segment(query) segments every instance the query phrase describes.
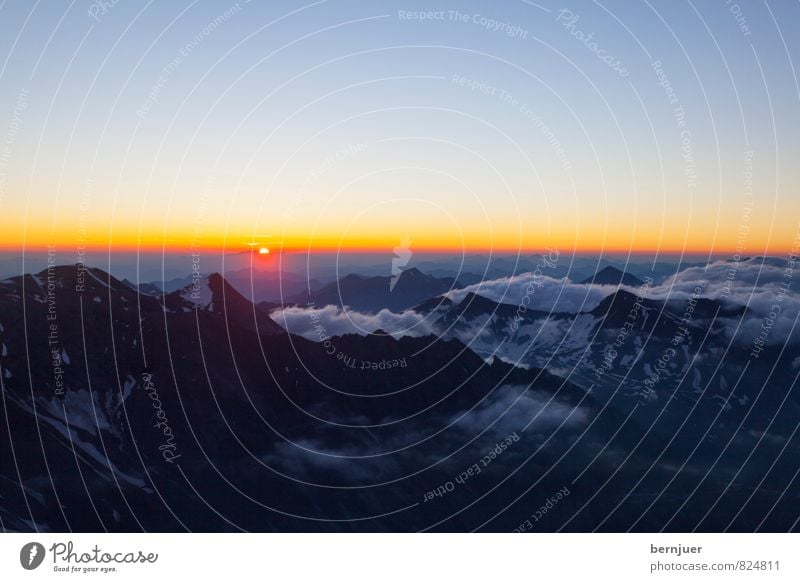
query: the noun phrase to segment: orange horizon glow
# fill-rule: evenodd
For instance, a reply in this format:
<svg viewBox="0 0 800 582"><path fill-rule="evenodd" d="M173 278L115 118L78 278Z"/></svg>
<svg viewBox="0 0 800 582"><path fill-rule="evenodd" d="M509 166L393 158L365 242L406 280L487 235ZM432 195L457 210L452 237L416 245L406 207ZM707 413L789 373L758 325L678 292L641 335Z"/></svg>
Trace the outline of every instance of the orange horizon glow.
<svg viewBox="0 0 800 582"><path fill-rule="evenodd" d="M584 217L563 210L540 217L534 212L509 214L509 209L498 202L489 215L479 219L463 212L448 218L433 214L416 214L410 209L387 212L361 220L349 220L334 213L313 215L223 216L216 213L192 223L193 215L149 217L114 213L104 219L99 211L82 217L61 213L49 220L14 219L12 213L0 217L0 252L45 252L53 244L59 254L100 253L144 253L189 254L196 252L221 254L250 252L266 263L284 254L313 253L392 254L405 238L410 240L409 248L413 254L495 254L499 255L536 254L548 249L556 249L563 255L575 254L735 256L783 256L796 251L800 240L800 226L795 215L788 213L777 216L748 214L745 221L735 208L730 218L708 217L701 212L676 218L668 213L628 217L621 214L594 214ZM269 248L270 254L258 254L261 248Z"/></svg>
<svg viewBox="0 0 800 582"><path fill-rule="evenodd" d="M303 253L322 254L341 253L364 254L391 254L407 235L410 240L410 250L415 254L483 254L510 255L539 253L546 249L556 249L563 255L579 254L736 256L785 255L797 252L800 241L800 225L783 224L772 229L753 228L744 239L728 227L715 232L701 224L671 225L662 229L622 223L604 228L597 225L575 229L563 224L558 230L536 225L526 228L489 229L469 228L462 232L442 227L438 229L401 222L395 226L379 228L376 224L345 234L329 225L316 229L301 230L296 224L290 232L275 229L231 228L226 231L210 227L202 232L187 228L152 225L145 229L130 225L121 225L112 229L94 224L83 230L76 229L66 221L53 228L26 228L9 223L9 228L0 230L0 252L47 252L52 244L58 254L101 253L189 254L193 253L240 254L252 253L258 261L270 262L281 255ZM260 253L260 249L268 249L269 253Z"/></svg>
<svg viewBox="0 0 800 582"><path fill-rule="evenodd" d="M31 241L26 244L0 242L0 253L44 253L49 252L77 254L83 253L180 254L202 253L239 255L252 254L258 261L270 261L281 255L312 253L310 254L390 254L397 243L379 241L354 245L294 245L288 246L272 245L264 253L262 247L251 248L239 243L195 245L184 241L160 242L149 241L145 242L77 243L73 240ZM561 244L555 242L547 244L537 244L521 246L497 245L491 247L479 245L472 246L412 245L413 254L464 254L525 255L553 249L564 255L596 255L605 254L628 255L726 255L747 257L769 255L786 256L796 254L798 245L748 245L743 248L734 246L692 245L681 246L665 245L658 247L651 246L589 245Z"/></svg>

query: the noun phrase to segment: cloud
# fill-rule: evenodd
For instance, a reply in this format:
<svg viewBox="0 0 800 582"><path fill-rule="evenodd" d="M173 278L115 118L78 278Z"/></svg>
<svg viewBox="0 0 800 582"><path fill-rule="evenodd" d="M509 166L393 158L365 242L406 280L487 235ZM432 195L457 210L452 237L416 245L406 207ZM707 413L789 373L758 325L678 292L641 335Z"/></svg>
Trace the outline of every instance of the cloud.
<svg viewBox="0 0 800 582"><path fill-rule="evenodd" d="M791 289L800 287L800 281L796 281L792 284L793 279L800 278L800 273L794 273L791 269L787 269L787 262L780 259L765 259L763 265L761 259L748 259L741 261L715 261L703 267L690 267L665 279L659 286L651 287L647 296L656 299L679 299L691 297L697 283L702 281L706 283L704 296L729 301L743 305L763 297L767 298L774 297L784 283L788 282L789 287L785 292L788 296L798 297L797 291Z"/></svg>
<svg viewBox="0 0 800 582"><path fill-rule="evenodd" d="M574 428L588 421L588 411L579 407L574 407L552 398L548 395L528 390L526 386L506 385L500 387L478 406L469 412L457 414L453 419L459 427L476 434L492 425L491 431L503 435L522 432L524 428L527 433L546 432L561 427Z"/></svg>
<svg viewBox="0 0 800 582"><path fill-rule="evenodd" d="M699 284L703 283L702 296L730 304L747 306L749 312L743 317L719 317L715 323L723 328L729 339L735 336L735 342L748 345L768 327L765 343L771 345L799 341L800 330L795 330L794 323L800 312L800 295L796 289L800 287L800 272L795 273L786 260L774 258L751 258L740 261L715 261L703 267L691 267L669 277L660 284L641 289L624 286L620 288L635 293L643 292L648 299L683 301L692 298ZM553 312L574 313L590 311L615 290L614 286L595 286L572 283L567 279L557 279L525 273L517 276L483 282L448 294L453 300L460 301L469 291L502 303L520 304L526 294L530 297L529 309ZM539 331L539 344L547 338ZM550 331L558 333L557 324Z"/></svg>
<svg viewBox="0 0 800 582"><path fill-rule="evenodd" d="M432 331L432 321L424 315L409 310L398 314L385 309L375 314L366 314L330 305L322 308L290 307L273 311L270 315L273 320L289 331L313 341L321 341L325 339L350 333L366 335L380 329L394 335L415 337L429 335Z"/></svg>
<svg viewBox="0 0 800 582"><path fill-rule="evenodd" d="M703 267L691 267L669 277L660 284L643 289L621 286L632 293L643 292L648 299L681 301L691 299L699 283L704 283L702 296L731 304L747 306L749 312L743 317L720 317L714 322L739 344L749 344L764 330L765 322L770 329L764 342L768 345L778 345L800 335L792 328L800 310L800 295L793 287L800 287L800 273L795 274L782 259L752 259L739 261L715 261ZM457 304L470 292L500 303L525 306L527 310L574 314L591 311L606 297L616 291L615 287L573 283L568 278L556 279L539 274L525 273L519 275L484 281L446 294ZM314 341L350 333L365 335L380 329L396 336L421 336L436 333L435 314L423 315L410 310L400 313L383 310L376 314L366 314L333 306L320 308L292 307L274 311L271 316L278 323L290 331ZM495 344L501 340L490 328L482 327L487 322L475 320L471 328L458 331L459 338L482 354L493 353ZM559 336L564 333L565 322L542 323L536 329L520 328L518 334L537 336L536 344L546 344L547 340L560 341ZM696 313L693 324L701 324ZM498 355L511 356L504 352Z"/></svg>
<svg viewBox="0 0 800 582"><path fill-rule="evenodd" d="M716 323L723 325L729 340L735 333L737 343L749 344L766 330L765 345L779 345L788 341L794 342L799 340L795 322L800 312L800 295L797 291L800 286L800 275L786 260L771 258L753 258L740 261L715 261L704 267L694 267L686 269L668 278L659 286L651 288L647 296L654 299L687 299L691 297L698 282L706 281L703 296L727 303L746 306L749 312L742 318L719 318Z"/></svg>
<svg viewBox="0 0 800 582"><path fill-rule="evenodd" d="M284 441L275 445L272 453L265 455L262 460L269 465L297 478L314 480L327 477L348 484L358 483L363 485L376 479L383 474L398 470L396 455L371 458L352 458L378 453L365 444L356 442L334 446L327 445L320 440L312 439L301 439L293 443Z"/></svg>
<svg viewBox="0 0 800 582"><path fill-rule="evenodd" d="M691 298L699 282L705 283L703 296L747 306L761 315L767 314L779 293L785 295L784 300L792 306L792 314L800 299L797 291L800 287L800 272L796 273L787 268L787 260L772 258L751 258L740 261L715 261L703 267L691 267L669 277L660 284L646 288L646 298L661 300L685 300ZM573 313L591 311L606 297L617 290L612 286L597 286L574 283L567 278L556 279L531 273L525 273L515 276L486 281L448 293L449 297L457 302L462 300L467 293L472 292L497 302L518 305L526 295L530 298L529 309L567 313ZM634 287L622 286L621 288L635 293L641 290Z"/></svg>
<svg viewBox="0 0 800 582"><path fill-rule="evenodd" d="M497 302L518 305L522 304L524 297L528 309L551 312L572 313L592 310L606 297L615 291L615 287L585 285L573 283L567 278L557 279L531 273L524 273L515 276L486 281L457 290L449 292L448 296L455 302L460 302L467 294L471 292Z"/></svg>
<svg viewBox="0 0 800 582"><path fill-rule="evenodd" d="M369 485L388 479L395 479L437 464L448 454L456 452L485 431L483 435L475 440L464 453L469 458L479 459L497 442L515 434L522 440L513 450L520 453L527 450L545 434L558 429L576 429L587 423L590 413L587 408L576 407L551 397L549 393L537 392L524 385L503 385L487 393L486 398L472 409L451 410L425 419L410 419L397 429L378 435L359 430L338 431L326 427L312 437L297 438L294 442L282 441L275 444L271 452L261 457L264 462L296 478L342 485ZM434 433L447 428L432 438Z"/></svg>

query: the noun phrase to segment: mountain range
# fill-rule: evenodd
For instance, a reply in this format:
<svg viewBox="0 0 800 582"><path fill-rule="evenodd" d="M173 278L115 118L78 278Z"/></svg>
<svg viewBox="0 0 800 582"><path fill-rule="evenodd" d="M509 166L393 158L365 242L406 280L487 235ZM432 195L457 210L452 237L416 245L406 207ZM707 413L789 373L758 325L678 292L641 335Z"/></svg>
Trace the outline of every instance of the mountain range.
<svg viewBox="0 0 800 582"><path fill-rule="evenodd" d="M751 307L720 298L661 299L612 288L596 304L575 312L527 308L494 300L449 281L407 270L389 293L387 277L353 278L341 303L377 310L398 291L404 317L420 317L427 325L418 335L398 334L386 327L358 333L329 334L318 310L292 307L307 319L309 332L300 336L281 327L273 305L255 305L218 274L200 277L169 293L146 294L98 269L65 266L0 281L0 384L8 444L0 452L0 524L8 531L513 531L564 486L571 494L535 525L539 531L786 530L796 527L798 492L792 485L800 465L795 436L800 405L794 390L798 351L771 344L756 361L729 335L736 322L753 316ZM319 294L313 300L321 306L331 295Z"/></svg>

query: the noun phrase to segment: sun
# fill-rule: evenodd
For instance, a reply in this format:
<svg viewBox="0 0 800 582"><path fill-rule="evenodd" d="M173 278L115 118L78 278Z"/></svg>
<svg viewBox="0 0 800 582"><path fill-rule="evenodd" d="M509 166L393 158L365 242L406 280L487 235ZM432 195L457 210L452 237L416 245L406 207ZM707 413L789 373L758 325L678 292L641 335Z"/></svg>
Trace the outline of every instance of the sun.
<svg viewBox="0 0 800 582"><path fill-rule="evenodd" d="M258 253L262 255L266 255L270 253L269 248L265 247L261 247L260 249L259 247Z"/></svg>

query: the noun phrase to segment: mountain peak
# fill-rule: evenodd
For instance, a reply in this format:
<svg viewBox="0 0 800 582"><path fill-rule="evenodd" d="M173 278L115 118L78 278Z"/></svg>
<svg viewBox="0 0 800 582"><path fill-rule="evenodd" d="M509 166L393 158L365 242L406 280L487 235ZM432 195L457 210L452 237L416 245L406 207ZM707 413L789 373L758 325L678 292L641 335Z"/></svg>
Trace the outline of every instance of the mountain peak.
<svg viewBox="0 0 800 582"><path fill-rule="evenodd" d="M496 313L502 304L472 292L468 292L457 306L456 310L459 315L470 317L479 315Z"/></svg>
<svg viewBox="0 0 800 582"><path fill-rule="evenodd" d="M58 265L45 269L34 275L26 275L22 278L30 277L39 285L44 287L50 282L54 282L57 288L71 289L77 292L102 294L107 293L109 288L115 291L130 291L130 287L107 272L97 267L90 267L80 264L72 264L68 265Z"/></svg>
<svg viewBox="0 0 800 582"><path fill-rule="evenodd" d="M221 288L220 277L217 273L211 275L199 277L191 283L174 293L184 301L193 304L194 308L213 311L213 305L215 297L215 289Z"/></svg>
<svg viewBox="0 0 800 582"><path fill-rule="evenodd" d="M624 285L634 287L641 286L644 282L637 277L629 273L620 270L614 267L609 265L597 272L592 276L579 282L579 284L610 285Z"/></svg>
<svg viewBox="0 0 800 582"><path fill-rule="evenodd" d="M249 329L254 329L263 334L285 333L283 328L272 320L268 315L240 293L219 273L213 273L195 279L188 285L163 297L165 308L180 312L187 312L197 310L208 312L224 317L228 321Z"/></svg>

